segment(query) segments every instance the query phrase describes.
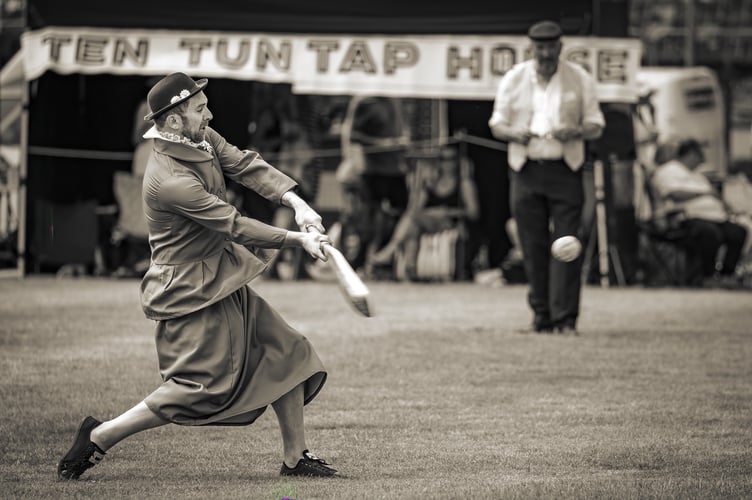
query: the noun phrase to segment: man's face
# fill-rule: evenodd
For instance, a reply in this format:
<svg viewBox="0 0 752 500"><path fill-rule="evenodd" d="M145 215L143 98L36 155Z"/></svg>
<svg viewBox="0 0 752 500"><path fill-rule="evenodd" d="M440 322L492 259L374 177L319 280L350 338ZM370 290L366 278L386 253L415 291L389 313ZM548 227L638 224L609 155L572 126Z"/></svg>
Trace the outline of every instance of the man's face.
<svg viewBox="0 0 752 500"><path fill-rule="evenodd" d="M205 139L207 125L213 116L208 107L208 100L203 92L199 92L188 100L182 114L182 125L183 123L182 135L195 142L199 143Z"/></svg>
<svg viewBox="0 0 752 500"><path fill-rule="evenodd" d="M545 77L551 77L556 71L558 63L558 59L561 51L561 44L560 40L555 40L551 41L533 41L533 56L536 62L536 68L538 73Z"/></svg>

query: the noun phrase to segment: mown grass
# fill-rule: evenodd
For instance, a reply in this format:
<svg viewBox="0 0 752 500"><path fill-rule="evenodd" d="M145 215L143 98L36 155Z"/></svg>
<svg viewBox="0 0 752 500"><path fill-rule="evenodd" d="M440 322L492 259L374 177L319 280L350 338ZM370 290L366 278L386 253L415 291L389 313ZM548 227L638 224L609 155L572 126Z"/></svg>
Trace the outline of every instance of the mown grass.
<svg viewBox="0 0 752 500"><path fill-rule="evenodd" d="M307 439L312 450L333 462L344 476L333 480L280 478L281 444L274 414L270 410L252 426L243 428L167 426L136 435L113 448L102 463L77 482L58 482L54 465L68 447L80 419L87 414L108 419L137 403L159 383L150 322L142 316L135 281L34 279L0 282L0 409L0 498L295 498L306 499L355 498L748 498L752 496L752 294L747 292L586 288L579 337L516 334L529 321L524 287L487 288L471 284L425 285L370 283L374 318L363 319L347 308L334 284L261 282L253 287L311 340L330 371L326 388L306 410Z"/></svg>

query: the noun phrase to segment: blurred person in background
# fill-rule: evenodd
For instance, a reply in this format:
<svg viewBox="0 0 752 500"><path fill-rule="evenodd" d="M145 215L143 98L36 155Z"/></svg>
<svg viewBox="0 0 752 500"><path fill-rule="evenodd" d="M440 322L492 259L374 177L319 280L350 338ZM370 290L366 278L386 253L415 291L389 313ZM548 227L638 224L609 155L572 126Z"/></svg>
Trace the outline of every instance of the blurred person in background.
<svg viewBox="0 0 752 500"><path fill-rule="evenodd" d="M690 138L679 142L676 148L676 157L659 164L658 158L656 169L651 177L652 189L656 197L654 210L659 217L661 213L676 213L681 219L680 223L686 234L683 246L691 256L698 258L701 266L704 286L734 286L736 281L735 271L747 238L747 228L733 221L733 215L714 186L707 177L696 169L705 162L702 146L696 139ZM718 261L719 251L723 246L725 250L722 258Z"/></svg>
<svg viewBox="0 0 752 500"><path fill-rule="evenodd" d="M371 257L371 263L375 265L386 265L391 264L396 252L401 249L405 252L406 272L409 279L416 279L416 267L421 235L438 232L456 227L460 221L477 221L480 214L478 195L473 179L472 164L468 158L460 158L455 146L445 145L440 149L438 161L423 166L420 161L411 175L408 207L399 220L389 242Z"/></svg>
<svg viewBox="0 0 752 500"><path fill-rule="evenodd" d="M248 148L263 153L274 159L274 167L291 178L298 184L296 192L306 203L313 203L315 197L316 171L312 166L314 155L306 129L302 126L300 112L295 98L287 85L271 84L259 84L256 100L263 106L249 125L250 140ZM230 186L238 201L242 213L253 213L255 218L280 228L291 229L296 228L293 212L287 207L271 202L255 192L233 182ZM286 248L276 254L264 276L271 279L299 277L303 262L300 249L294 248Z"/></svg>
<svg viewBox="0 0 752 500"><path fill-rule="evenodd" d="M297 193L309 203L312 199L313 193L310 169L306 169L307 164L314 158L306 131L301 124L301 118L296 99L288 85L261 83L255 83L253 101L255 105L253 112L254 118L248 125L249 139L248 148L275 159L275 167L299 183ZM274 225L279 225L274 221L280 207L254 192L232 183L231 186L241 200L243 211L255 214L255 218Z"/></svg>
<svg viewBox="0 0 752 500"><path fill-rule="evenodd" d="M146 317L156 321L156 346L162 384L142 401L116 418L102 422L90 416L82 420L70 449L59 462L57 472L60 479L76 479L89 468L100 462L111 447L133 434L170 423L181 425L250 425L271 405L277 416L284 448L280 475L333 476L337 471L306 449L303 407L315 398L325 383L327 372L310 342L290 325L262 298L247 285L264 270L269 257L262 252L285 247L301 247L312 256L326 261L320 245L328 241L319 215L295 193L296 182L264 161L256 151L238 149L207 125L213 117L204 91L207 79L195 81L184 73L173 73L160 80L148 93L150 112L145 118L156 123L145 135L154 139L154 149L144 175L143 196L152 254L151 264L141 283L141 302ZM225 177L293 209L300 232L277 228L240 214L227 200Z"/></svg>
<svg viewBox="0 0 752 500"><path fill-rule="evenodd" d="M110 275L119 278L127 278L142 277L149 265L150 251L148 240L148 230L142 207L141 189L144 173L153 149L153 139L144 138L144 134L154 125L152 120L147 121L142 118L150 112L147 100L142 99L136 109L133 124L131 141L134 148L130 176L123 173L116 173L114 181L114 190L118 206L118 220L110 233L110 240L116 250L118 266ZM159 77L151 77L146 82L146 91L159 81Z"/></svg>
<svg viewBox="0 0 752 500"><path fill-rule="evenodd" d="M354 96L349 103L342 126L341 142L343 161L337 171L337 178L343 187L347 204L342 214L343 240L345 254L355 268L370 265L370 256L390 238L397 220L407 207L408 197L406 174L405 147L409 141L405 133L400 105L395 99L379 96Z"/></svg>
<svg viewBox="0 0 752 500"><path fill-rule="evenodd" d="M519 62L503 76L499 84L489 125L494 136L508 143L508 159L511 170L510 187L511 212L516 221L529 287L528 302L534 314L532 330L539 333L577 333L576 326L580 305L582 256L569 263L551 259L550 245L556 238L567 235L580 236L584 195L581 167L585 160L585 141L598 138L606 124L597 99L595 80L581 66L560 59L562 29L553 21L542 21L530 27L527 34L532 44L533 60Z"/></svg>

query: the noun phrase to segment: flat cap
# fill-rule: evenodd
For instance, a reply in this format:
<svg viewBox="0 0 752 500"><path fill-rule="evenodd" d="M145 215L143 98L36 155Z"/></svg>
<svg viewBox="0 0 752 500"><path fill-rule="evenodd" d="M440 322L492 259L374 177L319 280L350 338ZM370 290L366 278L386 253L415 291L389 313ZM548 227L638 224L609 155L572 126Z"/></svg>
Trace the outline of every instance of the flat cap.
<svg viewBox="0 0 752 500"><path fill-rule="evenodd" d="M549 41L558 40L562 35L561 27L553 21L546 20L537 23L531 26L528 31L528 37L535 41Z"/></svg>

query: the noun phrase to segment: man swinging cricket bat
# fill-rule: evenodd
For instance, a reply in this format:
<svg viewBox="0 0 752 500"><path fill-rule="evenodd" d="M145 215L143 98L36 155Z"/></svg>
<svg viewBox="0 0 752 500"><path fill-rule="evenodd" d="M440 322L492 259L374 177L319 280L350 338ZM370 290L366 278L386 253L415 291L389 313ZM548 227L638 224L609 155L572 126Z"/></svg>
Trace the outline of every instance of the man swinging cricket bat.
<svg viewBox="0 0 752 500"><path fill-rule="evenodd" d="M74 480L102 461L113 446L134 434L171 423L184 426L251 425L270 405L277 415L283 446L280 475L334 477L338 471L309 451L304 430L304 407L317 397L327 378L327 372L311 343L284 320L278 312L248 285L267 265L252 250L300 247L312 256L324 260L338 260L322 227L320 215L294 192L296 182L264 161L257 152L237 149L208 125L213 117L204 91L207 79L195 80L182 73L174 73L160 80L147 95L151 113L144 118L156 123L144 136L156 139L145 171L142 192L144 210L148 224L151 262L141 284L141 304L146 317L155 321L155 340L162 383L139 403L114 418L99 420L89 415L81 421L70 449L61 457L56 471L60 479ZM293 209L300 231L287 231L242 215L227 200L225 176L269 199ZM88 377L87 383L96 384L96 377Z"/></svg>

